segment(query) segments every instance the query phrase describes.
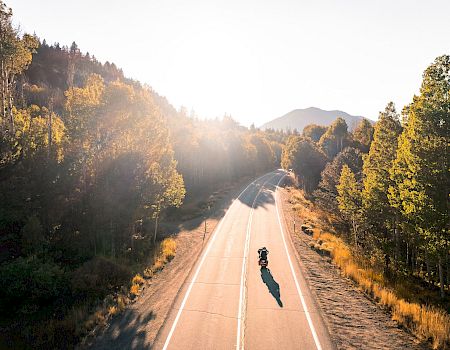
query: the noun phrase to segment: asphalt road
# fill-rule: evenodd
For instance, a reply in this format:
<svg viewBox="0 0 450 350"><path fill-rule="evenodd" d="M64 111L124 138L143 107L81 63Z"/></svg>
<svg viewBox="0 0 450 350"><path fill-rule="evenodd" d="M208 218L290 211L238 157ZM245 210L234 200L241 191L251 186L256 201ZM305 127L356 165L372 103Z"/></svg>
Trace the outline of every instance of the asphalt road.
<svg viewBox="0 0 450 350"><path fill-rule="evenodd" d="M232 204L214 232L187 280L177 297L167 319L154 344L154 349L330 349L334 349L317 306L302 275L301 269L286 231L285 224L276 194L277 185L285 175L285 171L279 170L267 174L251 183ZM258 254L256 250L265 245L269 251L269 265L267 270L260 268L257 263Z"/></svg>

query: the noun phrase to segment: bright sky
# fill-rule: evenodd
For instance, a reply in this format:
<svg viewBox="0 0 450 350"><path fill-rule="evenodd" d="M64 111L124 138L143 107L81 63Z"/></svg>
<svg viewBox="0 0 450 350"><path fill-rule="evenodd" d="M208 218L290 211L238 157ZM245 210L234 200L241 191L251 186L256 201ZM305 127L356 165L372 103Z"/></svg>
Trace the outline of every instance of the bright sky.
<svg viewBox="0 0 450 350"><path fill-rule="evenodd" d="M75 40L83 52L88 51L102 61L109 60L123 69L126 75L150 85L178 108L183 105L201 117L214 117L230 114L245 126L254 122L257 126L297 108L318 107L324 109L339 109L354 115L361 115L374 119L390 100L395 102L398 110L411 101L413 94L418 92L423 71L437 56L450 53L450 0L222 0L76 0L5 0L6 4L13 8L15 20L25 32L33 32L50 43L58 42L69 46Z"/></svg>

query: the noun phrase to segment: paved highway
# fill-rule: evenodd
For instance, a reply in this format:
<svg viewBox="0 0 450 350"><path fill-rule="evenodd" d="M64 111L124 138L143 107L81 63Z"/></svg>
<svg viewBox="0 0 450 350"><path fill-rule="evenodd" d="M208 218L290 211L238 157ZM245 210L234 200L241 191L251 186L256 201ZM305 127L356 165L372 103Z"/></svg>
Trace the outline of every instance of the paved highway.
<svg viewBox="0 0 450 350"><path fill-rule="evenodd" d="M154 344L154 349L334 349L313 297L309 291L287 233L277 194L277 186L286 174L283 170L279 170L264 175L248 185L231 205L214 232L174 303L169 315ZM257 263L258 255L257 250L264 245L269 249L269 265L267 270L261 270Z"/></svg>

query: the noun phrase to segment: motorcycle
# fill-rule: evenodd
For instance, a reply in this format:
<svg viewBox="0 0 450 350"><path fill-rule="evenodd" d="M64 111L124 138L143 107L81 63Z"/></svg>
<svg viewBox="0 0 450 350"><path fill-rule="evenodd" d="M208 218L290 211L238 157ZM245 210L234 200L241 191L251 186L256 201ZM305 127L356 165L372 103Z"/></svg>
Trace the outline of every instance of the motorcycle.
<svg viewBox="0 0 450 350"><path fill-rule="evenodd" d="M261 268L267 268L268 264L268 259L259 258L259 262L258 263L260 267L261 265Z"/></svg>

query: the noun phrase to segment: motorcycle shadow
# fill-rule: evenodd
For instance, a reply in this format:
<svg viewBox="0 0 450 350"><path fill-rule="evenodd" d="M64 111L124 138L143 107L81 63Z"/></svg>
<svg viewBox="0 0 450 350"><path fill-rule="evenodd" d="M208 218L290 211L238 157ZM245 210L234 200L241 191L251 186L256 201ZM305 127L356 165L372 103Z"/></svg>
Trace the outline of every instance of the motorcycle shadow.
<svg viewBox="0 0 450 350"><path fill-rule="evenodd" d="M278 283L276 282L268 268L261 267L261 276L262 280L266 285L271 295L275 298L277 302L280 307L284 307L280 297L280 288Z"/></svg>

